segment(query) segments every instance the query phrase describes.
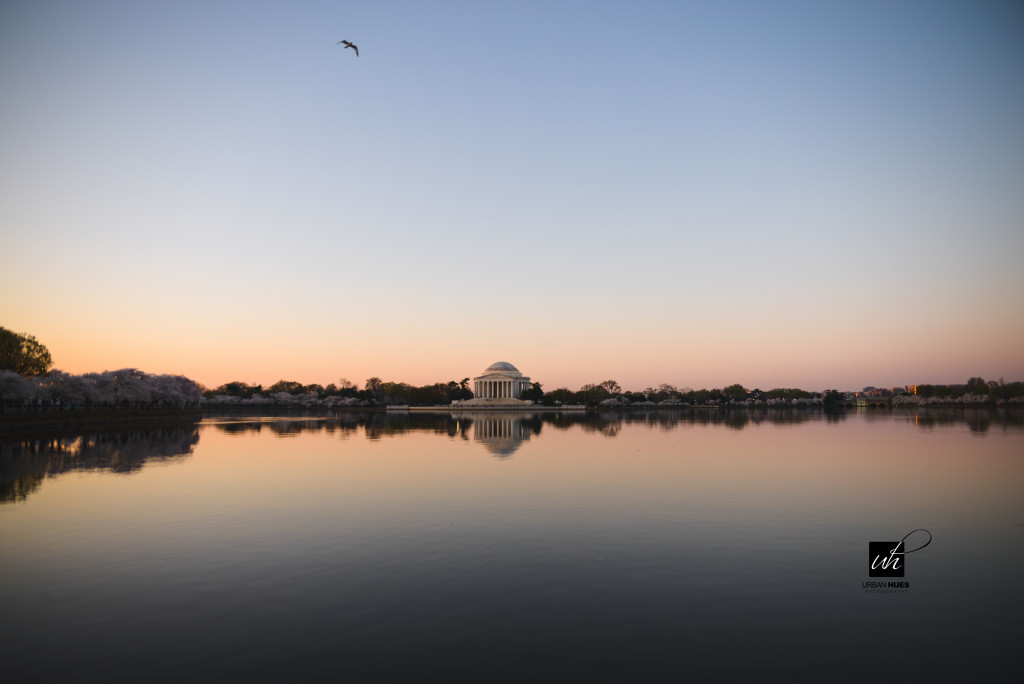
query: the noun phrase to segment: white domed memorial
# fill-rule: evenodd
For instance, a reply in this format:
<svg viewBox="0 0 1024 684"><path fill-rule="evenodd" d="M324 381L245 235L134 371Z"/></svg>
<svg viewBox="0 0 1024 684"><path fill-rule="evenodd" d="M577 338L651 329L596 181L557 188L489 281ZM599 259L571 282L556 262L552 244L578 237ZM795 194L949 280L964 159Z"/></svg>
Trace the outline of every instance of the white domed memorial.
<svg viewBox="0 0 1024 684"><path fill-rule="evenodd" d="M528 406L532 403L520 397L531 387L530 378L524 375L511 363L500 361L492 364L479 375L473 379L473 386L474 399L465 401L453 402L453 406L470 408L474 407L485 408Z"/></svg>

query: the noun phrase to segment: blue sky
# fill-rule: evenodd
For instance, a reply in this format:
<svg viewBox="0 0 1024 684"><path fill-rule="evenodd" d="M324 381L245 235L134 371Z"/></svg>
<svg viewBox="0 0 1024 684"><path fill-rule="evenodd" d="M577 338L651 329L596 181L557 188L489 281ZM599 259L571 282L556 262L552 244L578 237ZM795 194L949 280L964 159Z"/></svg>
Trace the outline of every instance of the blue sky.
<svg viewBox="0 0 1024 684"><path fill-rule="evenodd" d="M971 375L1024 379L1024 5L1018 2L363 2L29 2L0 4L0 250L0 325L34 334L51 348L57 366L75 373L134 365L150 372L180 372L212 386L233 379L268 383L283 377L321 383L372 376L422 383L474 374L495 360L508 360L549 387L615 378L631 389L667 381L682 386L859 386L962 381ZM360 56L336 44L342 37L358 44Z"/></svg>

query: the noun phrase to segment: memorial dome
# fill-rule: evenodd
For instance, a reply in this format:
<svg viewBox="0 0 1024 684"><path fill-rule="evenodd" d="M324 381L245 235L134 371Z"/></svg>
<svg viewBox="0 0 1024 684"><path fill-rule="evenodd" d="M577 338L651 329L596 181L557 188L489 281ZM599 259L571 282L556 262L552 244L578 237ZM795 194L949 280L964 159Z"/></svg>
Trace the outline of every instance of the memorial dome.
<svg viewBox="0 0 1024 684"><path fill-rule="evenodd" d="M506 371L518 372L518 369L516 367L509 363L501 361L502 362L496 362L490 365L484 372L502 371Z"/></svg>

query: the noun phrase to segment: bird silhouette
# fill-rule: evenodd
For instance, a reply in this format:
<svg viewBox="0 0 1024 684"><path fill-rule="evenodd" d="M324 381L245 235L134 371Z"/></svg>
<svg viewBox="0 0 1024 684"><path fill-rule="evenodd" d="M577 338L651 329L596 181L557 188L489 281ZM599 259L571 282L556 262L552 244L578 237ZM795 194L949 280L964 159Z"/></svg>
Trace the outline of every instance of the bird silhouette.
<svg viewBox="0 0 1024 684"><path fill-rule="evenodd" d="M346 49L351 47L355 51L357 58L359 53L357 46L349 41L343 40L335 44L344 44Z"/></svg>

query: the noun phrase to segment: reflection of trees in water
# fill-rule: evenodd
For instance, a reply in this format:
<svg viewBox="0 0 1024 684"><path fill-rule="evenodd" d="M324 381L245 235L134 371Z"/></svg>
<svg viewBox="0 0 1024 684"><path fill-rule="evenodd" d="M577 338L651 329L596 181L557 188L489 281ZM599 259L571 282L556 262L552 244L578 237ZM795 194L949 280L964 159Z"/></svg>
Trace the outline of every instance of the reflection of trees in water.
<svg viewBox="0 0 1024 684"><path fill-rule="evenodd" d="M751 422L750 414L746 411L742 412L728 411L725 415L724 424L728 427L737 430L741 430Z"/></svg>
<svg viewBox="0 0 1024 684"><path fill-rule="evenodd" d="M684 425L714 426L719 425L738 430L763 424L782 425L794 425L817 422L838 423L855 416L868 422L885 422L895 420L914 420L921 427L944 425L967 425L972 432L982 434L994 427L1009 429L1024 429L1024 408L1008 407L991 407L918 409L914 411L830 411L817 408L789 407L764 407L742 408L725 407L717 409L659 409L607 410L594 412L544 415L541 420L557 429L566 430L579 426L585 431L614 437L624 424L639 424L669 432Z"/></svg>
<svg viewBox="0 0 1024 684"><path fill-rule="evenodd" d="M849 412L830 413L822 410L765 408L743 409L608 410L593 412L537 413L504 412L404 413L345 413L321 419L309 417L293 418L278 417L256 418L252 416L222 417L203 425L230 434L269 433L283 438L306 432L322 432L345 440L362 429L371 441L412 432L423 432L482 443L491 453L507 457L546 426L555 430L578 430L615 438L626 424L636 424L667 431L690 425L722 426L737 429L764 424L794 424L825 421L833 424L856 414ZM106 470L117 473L138 472L147 462L176 459L190 454L200 437L197 423L181 426L100 432L45 438L0 441L0 502L22 501L41 486L45 478L76 470ZM1018 431L1024 429L1024 407L937 407L875 412L856 412L860 419L870 422L904 421L924 430L965 425L974 433L982 436L994 429Z"/></svg>
<svg viewBox="0 0 1024 684"><path fill-rule="evenodd" d="M584 429L599 432L608 436L615 436L622 424L638 424L668 432L684 425L698 425L707 426L720 425L739 430L749 425L772 424L795 424L825 420L824 412L799 408L729 408L716 409L660 409L613 411L605 411L586 415Z"/></svg>
<svg viewBox="0 0 1024 684"><path fill-rule="evenodd" d="M616 437L624 425L630 424L646 426L664 431L670 431L684 425L722 425L736 429L764 423L779 424L791 424L827 420L832 421L844 419L846 414L826 416L821 410L766 408L760 409L734 408L709 410L680 408L676 409L664 409L602 410L594 412L537 413L523 419L528 421L532 427L533 434L539 434L545 424L557 430L581 429L587 432L600 434L609 437Z"/></svg>
<svg viewBox="0 0 1024 684"><path fill-rule="evenodd" d="M845 412L841 410L835 410L826 409L824 412L825 421L828 423L838 423L845 419Z"/></svg>
<svg viewBox="0 0 1024 684"><path fill-rule="evenodd" d="M1024 428L1024 407L930 407L926 408L900 410L895 413L901 420L914 424L917 428L929 430L941 427L950 427L962 424L966 424L971 432L983 435L993 428L1018 431Z"/></svg>
<svg viewBox="0 0 1024 684"><path fill-rule="evenodd" d="M348 412L321 418L305 417L301 418L275 417L254 418L251 414L235 417L219 417L216 422L206 423L217 429L230 434L258 433L266 430L281 438L304 433L324 433L345 439L362 429L368 439L375 440L409 432L426 432L465 439L469 439L468 430L470 423L451 414L393 413L369 412L361 413Z"/></svg>
<svg viewBox="0 0 1024 684"><path fill-rule="evenodd" d="M367 436L372 439L376 439L406 432L425 432L468 440L471 421L452 413L426 413L414 412L404 413L370 414L376 419L367 426Z"/></svg>
<svg viewBox="0 0 1024 684"><path fill-rule="evenodd" d="M222 417L206 424L229 434L245 434L267 430L282 438L301 433L318 433L338 434L344 439L362 429L367 439L378 440L393 436L416 432L424 432L447 437L482 442L493 454L508 455L515 451L522 442L541 432L546 417L539 414L515 412L446 412L441 413L425 412L380 412L348 413L316 419L306 417L289 419L278 417L256 418L252 416Z"/></svg>
<svg viewBox="0 0 1024 684"><path fill-rule="evenodd" d="M147 463L177 459L190 454L199 437L197 423L192 425L122 431L94 432L79 435L17 440L0 443L0 502L22 501L39 488L46 477L55 477L65 472L103 470L124 474L137 472Z"/></svg>
<svg viewBox="0 0 1024 684"><path fill-rule="evenodd" d="M251 413L243 416L221 416L205 424L225 433L236 435L251 433L259 433L265 430L277 436L293 436L303 432L324 432L346 438L366 422L362 417L381 414L341 414L325 419L310 417L295 418L286 416L269 416L253 417Z"/></svg>

